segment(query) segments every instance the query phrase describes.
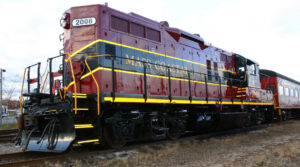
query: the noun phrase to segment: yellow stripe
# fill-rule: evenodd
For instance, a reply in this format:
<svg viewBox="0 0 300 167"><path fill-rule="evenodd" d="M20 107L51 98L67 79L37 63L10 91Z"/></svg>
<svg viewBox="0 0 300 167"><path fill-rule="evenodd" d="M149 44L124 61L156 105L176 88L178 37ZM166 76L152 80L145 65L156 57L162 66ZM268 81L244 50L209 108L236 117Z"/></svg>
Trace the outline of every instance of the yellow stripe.
<svg viewBox="0 0 300 167"><path fill-rule="evenodd" d="M82 93L75 93L78 95L86 96L88 94Z"/></svg>
<svg viewBox="0 0 300 167"><path fill-rule="evenodd" d="M145 103L145 99L141 98L128 98L118 97L120 98L115 98L115 101L113 102L128 102L128 101L136 103Z"/></svg>
<svg viewBox="0 0 300 167"><path fill-rule="evenodd" d="M75 129L89 128L93 128L95 127L91 124L76 124L74 125Z"/></svg>
<svg viewBox="0 0 300 167"><path fill-rule="evenodd" d="M216 104L216 101L208 101L207 104Z"/></svg>
<svg viewBox="0 0 300 167"><path fill-rule="evenodd" d="M90 109L86 108L77 108L77 110L85 110L86 111ZM74 108L73 110L75 110Z"/></svg>
<svg viewBox="0 0 300 167"><path fill-rule="evenodd" d="M190 104L190 100L172 100L171 103L182 104Z"/></svg>
<svg viewBox="0 0 300 167"><path fill-rule="evenodd" d="M249 102L250 105L273 105L273 103L267 103L253 102Z"/></svg>
<svg viewBox="0 0 300 167"><path fill-rule="evenodd" d="M207 101L204 101L192 100L191 104L207 104Z"/></svg>
<svg viewBox="0 0 300 167"><path fill-rule="evenodd" d="M262 89L260 87L254 86L249 85L248 87L255 88L257 88Z"/></svg>
<svg viewBox="0 0 300 167"><path fill-rule="evenodd" d="M147 99L146 103L170 103L170 100L168 99Z"/></svg>
<svg viewBox="0 0 300 167"><path fill-rule="evenodd" d="M116 97L114 102L123 102L130 103L130 102L137 103L168 103L189 104L217 104L217 101L211 101L205 102L207 101L192 100L192 102L191 102L188 100L172 100L171 103L169 99L147 99L147 101L145 102L144 98L132 98L120 97ZM227 104L242 105L240 104L249 105L273 105L273 103L269 103L251 102L224 102L218 101L219 104ZM113 98L111 97L104 97L104 101L106 101L113 102Z"/></svg>
<svg viewBox="0 0 300 167"><path fill-rule="evenodd" d="M94 139L90 140L80 141L76 142L79 144L86 143L96 142L99 142L99 139Z"/></svg>
<svg viewBox="0 0 300 167"><path fill-rule="evenodd" d="M76 96L76 98L87 98L87 96ZM75 96L72 97L75 98Z"/></svg>
<svg viewBox="0 0 300 167"><path fill-rule="evenodd" d="M116 69L113 71L117 72L130 74L137 75L144 75L144 73L128 71ZM95 69L91 72L94 73L100 70L111 71L113 70L109 68L107 68L99 67ZM150 74L146 74L146 76L159 78L168 79L168 77L156 75ZM171 80L178 80L187 82L189 81L188 79L184 79L171 77ZM90 75L92 74L90 73L88 73L84 75L79 79L81 80L89 76ZM190 80L192 82L197 83L204 84L206 83L202 81ZM219 86L219 84L211 83L207 82L208 85L212 85ZM70 84L69 82L68 88L69 87L74 84L73 80ZM231 87L228 85L222 85L220 86L227 87Z"/></svg>
<svg viewBox="0 0 300 167"><path fill-rule="evenodd" d="M195 62L188 60L175 57L163 54L150 51L141 49L126 45L113 42L104 40L102 39L98 39L88 44L75 52L67 59L64 60L67 62L68 62L70 58L75 56L76 55L80 52L86 49L92 45L93 45L99 42L102 42L119 46L136 50L140 51L157 55L174 59L191 63L207 67L207 65L201 63ZM219 70L229 72L235 74L235 72L228 70L220 68L217 69ZM213 69L214 69L214 67L210 67Z"/></svg>
<svg viewBox="0 0 300 167"><path fill-rule="evenodd" d="M234 103L230 102L223 101L219 104L232 104Z"/></svg>
<svg viewBox="0 0 300 167"><path fill-rule="evenodd" d="M48 110L44 112L55 112L57 110L53 109L55 110Z"/></svg>

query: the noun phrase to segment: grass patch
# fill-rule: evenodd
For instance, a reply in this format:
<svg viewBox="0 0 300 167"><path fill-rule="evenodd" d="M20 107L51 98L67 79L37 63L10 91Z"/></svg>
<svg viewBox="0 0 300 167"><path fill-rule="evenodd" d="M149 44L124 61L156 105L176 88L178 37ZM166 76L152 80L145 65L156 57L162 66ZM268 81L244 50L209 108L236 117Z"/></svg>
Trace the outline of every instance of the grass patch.
<svg viewBox="0 0 300 167"><path fill-rule="evenodd" d="M9 124L1 124L0 129L0 130L9 129L16 129L17 127L17 123L13 123Z"/></svg>

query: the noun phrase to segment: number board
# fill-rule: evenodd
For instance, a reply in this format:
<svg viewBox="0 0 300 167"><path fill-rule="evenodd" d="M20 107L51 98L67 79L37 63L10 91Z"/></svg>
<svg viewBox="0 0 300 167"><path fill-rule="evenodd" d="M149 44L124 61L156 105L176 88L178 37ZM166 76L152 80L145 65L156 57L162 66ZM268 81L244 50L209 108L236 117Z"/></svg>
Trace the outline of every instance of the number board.
<svg viewBox="0 0 300 167"><path fill-rule="evenodd" d="M92 17L90 18L86 18L74 19L72 22L72 26L74 27L85 26L92 25L96 24L96 18Z"/></svg>

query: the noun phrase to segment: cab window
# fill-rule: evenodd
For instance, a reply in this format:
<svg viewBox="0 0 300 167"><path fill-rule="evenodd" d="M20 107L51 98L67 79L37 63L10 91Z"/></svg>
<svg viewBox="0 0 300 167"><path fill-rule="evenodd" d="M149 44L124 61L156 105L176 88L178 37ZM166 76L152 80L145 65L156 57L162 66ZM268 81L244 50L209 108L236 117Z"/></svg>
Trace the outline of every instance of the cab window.
<svg viewBox="0 0 300 167"><path fill-rule="evenodd" d="M248 70L250 74L255 75L256 75L256 69L255 64L250 64L252 65L248 66L249 69Z"/></svg>

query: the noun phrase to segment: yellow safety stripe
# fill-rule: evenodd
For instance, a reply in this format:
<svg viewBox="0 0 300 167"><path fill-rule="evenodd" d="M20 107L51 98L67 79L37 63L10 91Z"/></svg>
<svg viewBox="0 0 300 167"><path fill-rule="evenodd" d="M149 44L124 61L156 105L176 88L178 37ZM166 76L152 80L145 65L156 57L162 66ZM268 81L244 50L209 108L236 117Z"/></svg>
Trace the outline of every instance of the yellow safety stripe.
<svg viewBox="0 0 300 167"><path fill-rule="evenodd" d="M77 108L77 110L79 110L86 111L90 109L86 108ZM75 110L74 108L73 110Z"/></svg>
<svg viewBox="0 0 300 167"><path fill-rule="evenodd" d="M83 96L79 96L75 98L87 98L85 95L85 97ZM76 97L72 97L74 98Z"/></svg>
<svg viewBox="0 0 300 167"><path fill-rule="evenodd" d="M207 67L207 65L205 64L200 63L188 60L175 57L163 54L150 51L134 47L126 45L113 42L101 39L99 39L92 42L81 48L68 57L68 59L65 59L66 62L69 61L70 58L76 55L82 51L95 44L99 42L102 42L119 46L136 50L148 53L154 54L160 56L166 57L174 59L191 63ZM220 68L217 69L219 70L229 72L235 74L236 74L236 72ZM212 67L210 68L214 69L214 67Z"/></svg>
<svg viewBox="0 0 300 167"><path fill-rule="evenodd" d="M96 142L99 142L99 139L91 139L93 140L88 140L80 141L76 142L79 144L86 143Z"/></svg>
<svg viewBox="0 0 300 167"><path fill-rule="evenodd" d="M91 124L76 124L74 125L75 129L89 128L93 128L95 127Z"/></svg>
<svg viewBox="0 0 300 167"><path fill-rule="evenodd" d="M217 101L193 100L192 101L188 100L172 100L171 103L169 99L147 99L146 102L144 98L133 98L119 97L115 97L115 101L113 101L113 98L111 97L104 97L104 101L113 102L117 102L134 103L158 103L181 104L218 104L223 104L244 105L273 105L273 103L254 102L235 102L221 101Z"/></svg>
<svg viewBox="0 0 300 167"><path fill-rule="evenodd" d="M44 112L55 112L57 110L54 109L52 110L48 110Z"/></svg>
<svg viewBox="0 0 300 167"><path fill-rule="evenodd" d="M112 69L111 68L99 67L91 71L91 73L88 73L82 76L80 79L81 80L87 77L93 73L94 73L100 70L108 71L112 71ZM130 74L137 75L144 75L144 73L128 71L124 70L115 69L114 71L117 72ZM159 78L168 79L168 77L164 76L157 75L151 74L146 74L146 76ZM172 77L169 78L172 80L176 80L188 82L190 81L188 79L184 79ZM204 84L206 83L202 81L190 80L191 82L196 83ZM211 83L207 82L208 86L209 85L219 86L221 84ZM74 81L73 81L66 87L69 87L74 84ZM228 85L222 85L220 86L227 87L231 87Z"/></svg>

